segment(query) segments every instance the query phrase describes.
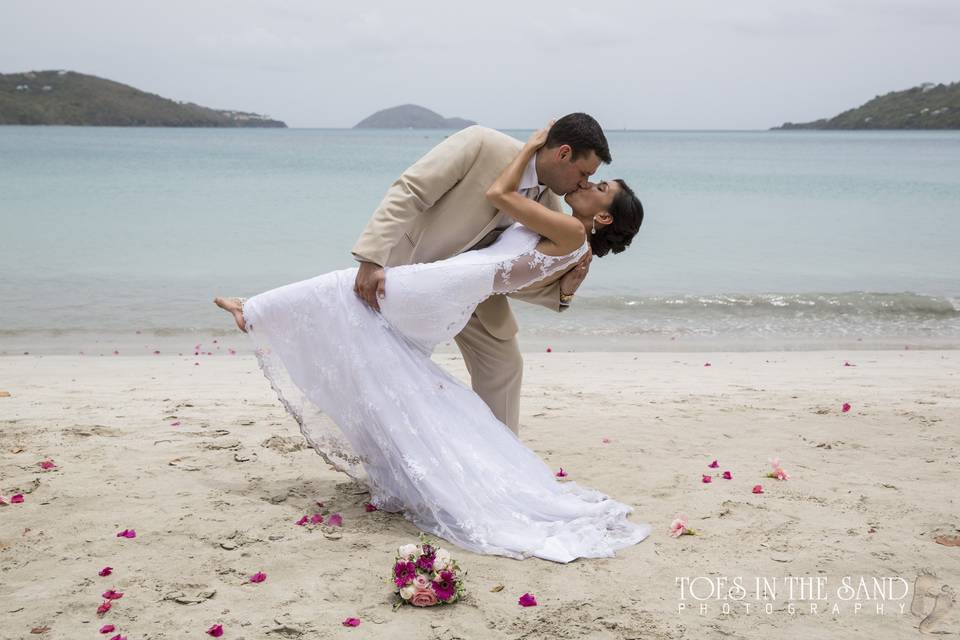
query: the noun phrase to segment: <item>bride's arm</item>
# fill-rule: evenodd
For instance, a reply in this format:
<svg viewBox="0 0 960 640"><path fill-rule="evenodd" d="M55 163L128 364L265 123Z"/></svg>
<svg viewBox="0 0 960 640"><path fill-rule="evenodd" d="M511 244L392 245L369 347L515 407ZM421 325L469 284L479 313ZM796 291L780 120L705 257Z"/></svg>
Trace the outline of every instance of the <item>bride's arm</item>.
<svg viewBox="0 0 960 640"><path fill-rule="evenodd" d="M531 230L553 241L561 252L572 252L584 243L583 225L574 217L553 210L518 193L517 190L525 168L538 149L544 144L549 127L534 134L524 146L520 153L494 182L486 192L486 196L491 203Z"/></svg>

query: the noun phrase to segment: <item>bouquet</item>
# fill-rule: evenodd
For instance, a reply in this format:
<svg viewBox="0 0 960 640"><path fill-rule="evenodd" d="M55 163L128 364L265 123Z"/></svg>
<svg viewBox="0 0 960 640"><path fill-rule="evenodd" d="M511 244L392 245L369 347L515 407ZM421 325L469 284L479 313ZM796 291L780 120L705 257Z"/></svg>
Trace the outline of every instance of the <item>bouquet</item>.
<svg viewBox="0 0 960 640"><path fill-rule="evenodd" d="M407 544L398 548L393 569L393 582L395 586L395 593L401 597L394 608L407 604L423 607L439 604L452 604L461 598L465 592L462 580L462 573L457 563L445 549L435 547L427 543L421 533L420 544Z"/></svg>

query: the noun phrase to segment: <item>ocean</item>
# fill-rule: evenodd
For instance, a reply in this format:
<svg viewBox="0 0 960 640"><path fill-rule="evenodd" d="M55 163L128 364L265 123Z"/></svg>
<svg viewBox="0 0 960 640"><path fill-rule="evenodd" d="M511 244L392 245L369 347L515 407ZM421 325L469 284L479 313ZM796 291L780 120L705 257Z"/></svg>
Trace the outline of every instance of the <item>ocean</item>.
<svg viewBox="0 0 960 640"><path fill-rule="evenodd" d="M646 220L628 251L596 260L571 309L560 314L515 301L523 349L679 351L742 350L959 348L960 336L960 132L609 131L613 163L602 167L594 179L624 178L643 201ZM0 126L0 355L41 354L133 355L249 352L247 339L211 301L216 294L245 296L354 264L349 250L388 187L402 171L450 132L403 130L93 128ZM506 131L524 140L529 131Z"/></svg>

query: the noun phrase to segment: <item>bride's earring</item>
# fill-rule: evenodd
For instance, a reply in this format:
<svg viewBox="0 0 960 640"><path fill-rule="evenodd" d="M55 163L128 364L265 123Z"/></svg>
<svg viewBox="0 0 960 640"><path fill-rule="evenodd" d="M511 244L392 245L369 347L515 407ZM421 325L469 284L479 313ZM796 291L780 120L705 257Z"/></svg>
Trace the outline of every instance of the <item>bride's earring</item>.
<svg viewBox="0 0 960 640"><path fill-rule="evenodd" d="M592 223L591 234L594 235L596 234L596 219L595 217L592 221Z"/></svg>

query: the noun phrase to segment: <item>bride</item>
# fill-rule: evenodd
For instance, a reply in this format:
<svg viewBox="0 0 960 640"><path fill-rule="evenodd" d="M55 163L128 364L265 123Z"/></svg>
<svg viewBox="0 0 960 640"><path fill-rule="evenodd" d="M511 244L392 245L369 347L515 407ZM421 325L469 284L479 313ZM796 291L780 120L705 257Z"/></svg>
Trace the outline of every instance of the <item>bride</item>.
<svg viewBox="0 0 960 640"><path fill-rule="evenodd" d="M532 556L563 563L579 558L606 557L649 536L650 525L631 522L627 516L634 508L573 481L559 482L549 467L491 412L478 395L431 360L432 349L460 333L476 305L489 296L513 292L573 266L593 245L595 256L624 250L642 223L643 207L623 180L591 184L564 197L574 215L560 214L516 192L525 167L546 138L549 127L535 133L485 194L494 206L517 220L492 245L431 263L388 267L379 314L353 292L357 268L339 270L273 289L249 298L216 298L214 302L234 315L237 325L252 338L260 368L311 446L334 468L367 485L375 508L402 514L419 528L470 551L521 559Z"/></svg>

